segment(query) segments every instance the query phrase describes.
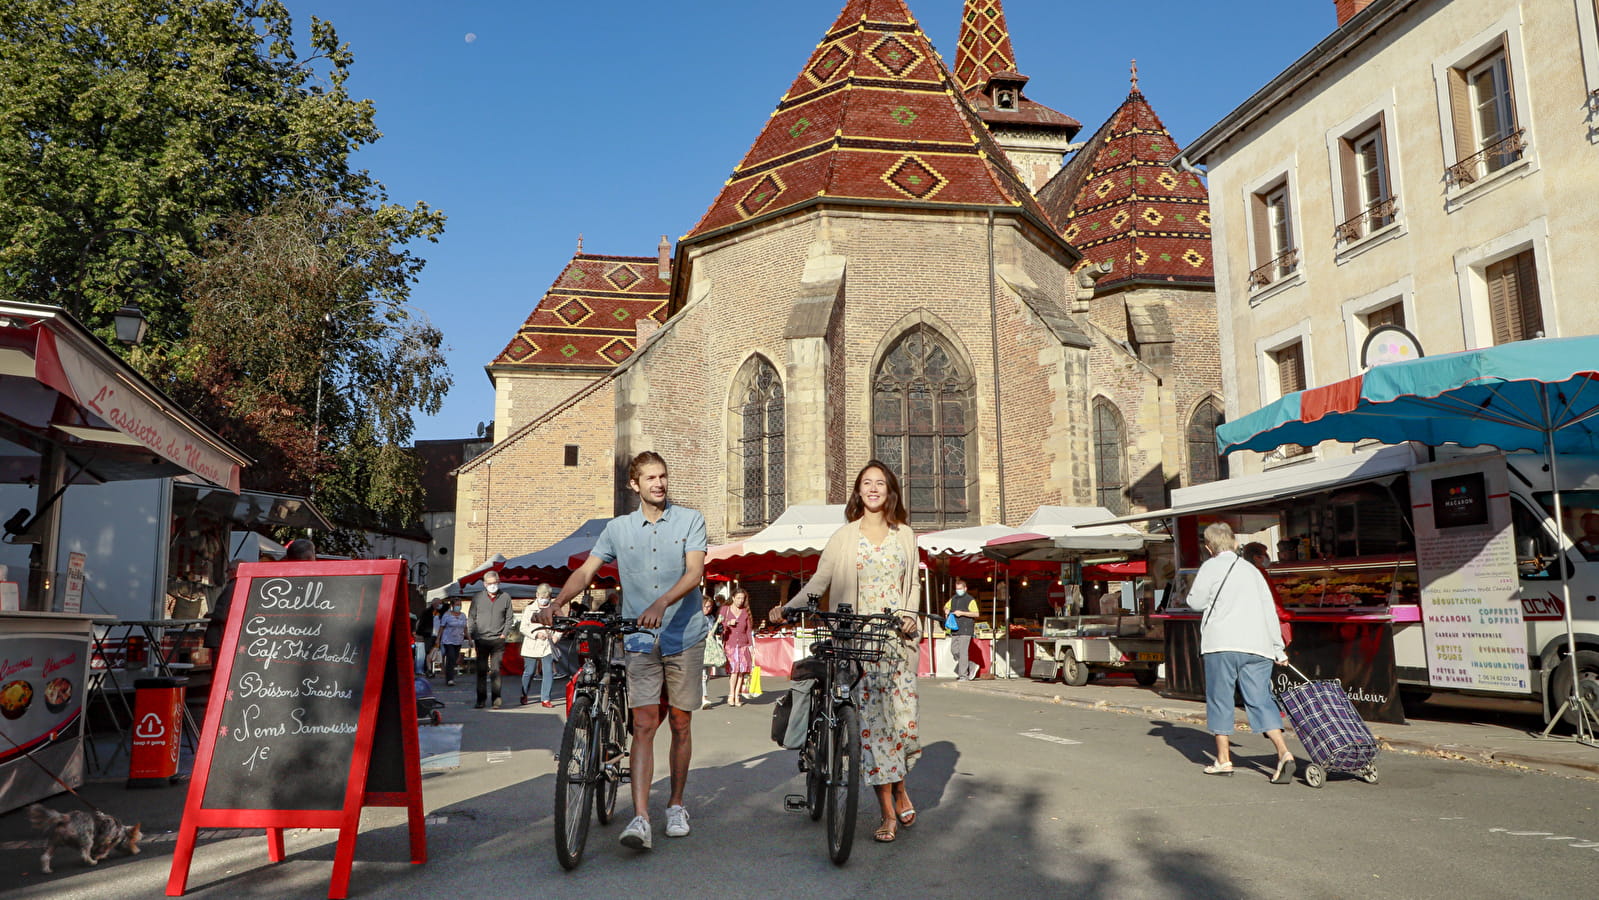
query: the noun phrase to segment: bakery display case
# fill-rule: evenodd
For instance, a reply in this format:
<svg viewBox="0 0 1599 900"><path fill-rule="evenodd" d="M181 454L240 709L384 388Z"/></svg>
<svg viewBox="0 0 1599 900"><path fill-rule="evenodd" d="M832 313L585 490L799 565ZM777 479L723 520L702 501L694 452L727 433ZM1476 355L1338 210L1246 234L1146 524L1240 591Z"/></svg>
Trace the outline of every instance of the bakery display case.
<svg viewBox="0 0 1599 900"><path fill-rule="evenodd" d="M1266 572L1286 607L1302 610L1372 610L1419 603L1419 584L1415 560L1410 556L1385 556L1275 563Z"/></svg>

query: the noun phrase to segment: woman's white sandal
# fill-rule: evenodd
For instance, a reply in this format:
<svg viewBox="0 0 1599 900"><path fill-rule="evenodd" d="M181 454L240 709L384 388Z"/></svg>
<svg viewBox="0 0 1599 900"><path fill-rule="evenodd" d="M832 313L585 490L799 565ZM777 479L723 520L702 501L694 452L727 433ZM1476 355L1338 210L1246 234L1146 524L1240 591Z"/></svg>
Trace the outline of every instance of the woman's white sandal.
<svg viewBox="0 0 1599 900"><path fill-rule="evenodd" d="M1203 770L1203 774L1212 775L1231 776L1234 770L1232 765L1229 761L1228 763L1217 763L1205 766Z"/></svg>

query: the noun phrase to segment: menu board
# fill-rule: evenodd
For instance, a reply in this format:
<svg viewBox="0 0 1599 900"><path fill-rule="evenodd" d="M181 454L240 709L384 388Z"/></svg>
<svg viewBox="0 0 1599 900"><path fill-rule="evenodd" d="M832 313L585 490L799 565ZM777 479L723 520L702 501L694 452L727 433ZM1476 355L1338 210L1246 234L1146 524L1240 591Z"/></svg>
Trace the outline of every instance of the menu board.
<svg viewBox="0 0 1599 900"><path fill-rule="evenodd" d="M234 599L232 610L241 620L224 691L203 807L211 809L285 809L334 810L343 807L349 768L338 763L353 759L383 580L379 575L331 577L313 576L256 578L243 585L248 594Z"/></svg>
<svg viewBox="0 0 1599 900"><path fill-rule="evenodd" d="M337 828L340 832L329 897L346 896L362 807L391 806L407 808L412 862L426 862L419 751L403 560L247 564L240 567L184 814L167 886L169 897L183 894L200 827L265 827L271 861L284 858L284 828Z"/></svg>
<svg viewBox="0 0 1599 900"><path fill-rule="evenodd" d="M0 812L58 793L61 789L46 770L70 785L83 784L84 766L80 737L89 645L87 635L17 633L0 635L0 734L6 739L0 742Z"/></svg>
<svg viewBox="0 0 1599 900"><path fill-rule="evenodd" d="M1502 456L1447 463L1411 471L1411 483L1424 634L1430 684L1434 686L1524 694L1530 690L1530 673L1512 532L1506 469Z"/></svg>

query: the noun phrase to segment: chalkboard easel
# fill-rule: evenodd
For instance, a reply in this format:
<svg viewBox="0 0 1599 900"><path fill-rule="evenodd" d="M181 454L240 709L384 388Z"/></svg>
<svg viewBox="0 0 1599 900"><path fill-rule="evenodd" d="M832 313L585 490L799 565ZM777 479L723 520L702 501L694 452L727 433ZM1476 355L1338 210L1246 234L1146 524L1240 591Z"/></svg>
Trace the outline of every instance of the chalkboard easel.
<svg viewBox="0 0 1599 900"><path fill-rule="evenodd" d="M427 862L412 662L403 560L247 564L240 567L166 891L168 897L184 894L199 828L265 828L269 860L284 860L284 828L329 828L339 832L328 898L338 900L347 896L361 811L366 807L406 807L412 863Z"/></svg>

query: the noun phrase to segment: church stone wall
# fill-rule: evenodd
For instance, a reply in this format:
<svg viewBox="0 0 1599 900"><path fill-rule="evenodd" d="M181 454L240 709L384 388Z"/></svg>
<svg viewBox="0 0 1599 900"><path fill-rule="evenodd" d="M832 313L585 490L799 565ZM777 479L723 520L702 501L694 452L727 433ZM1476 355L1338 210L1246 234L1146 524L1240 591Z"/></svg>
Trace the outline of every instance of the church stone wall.
<svg viewBox="0 0 1599 900"><path fill-rule="evenodd" d="M555 375L530 371L502 370L495 373L494 441L499 442L555 407L604 373L600 372L577 375Z"/></svg>
<svg viewBox="0 0 1599 900"><path fill-rule="evenodd" d="M458 475L454 575L458 578L499 552L509 558L539 550L564 537L589 518L614 515L613 486L615 430L615 393L611 384L606 382L508 444L499 445ZM578 466L565 466L565 445L578 445Z"/></svg>

